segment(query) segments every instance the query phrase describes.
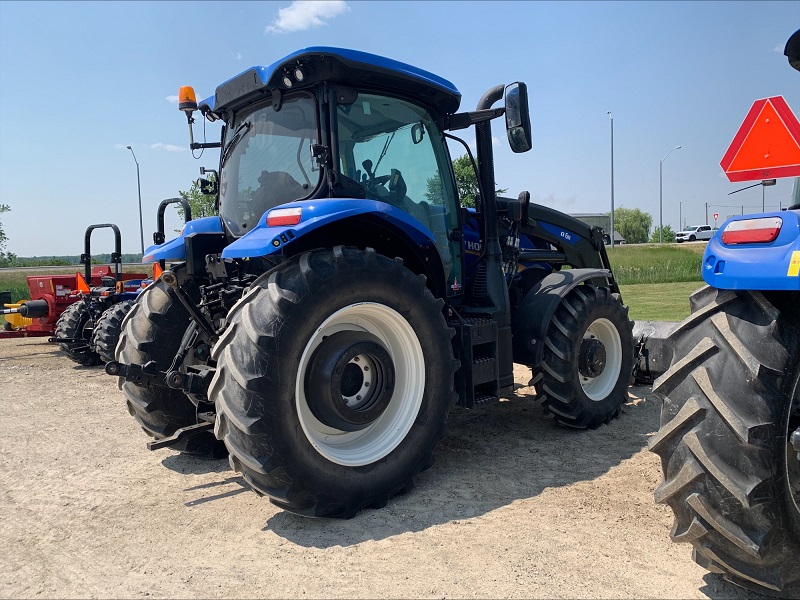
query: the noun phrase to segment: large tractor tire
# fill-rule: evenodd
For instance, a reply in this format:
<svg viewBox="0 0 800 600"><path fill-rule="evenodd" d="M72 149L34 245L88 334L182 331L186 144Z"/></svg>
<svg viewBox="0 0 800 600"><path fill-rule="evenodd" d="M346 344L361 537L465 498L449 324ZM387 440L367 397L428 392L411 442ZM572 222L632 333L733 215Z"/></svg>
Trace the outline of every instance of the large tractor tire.
<svg viewBox="0 0 800 600"><path fill-rule="evenodd" d="M661 457L664 479L655 492L655 501L668 505L676 515L671 534L673 541L691 543L696 563L738 585L765 593L800 598L800 508L800 463L789 437L800 425L800 395L798 391L798 351L800 347L797 325L798 294L718 290L707 286L691 296L692 314L673 332L674 356L671 368L655 382L654 391L663 398L660 431L651 439L650 449Z"/></svg>
<svg viewBox="0 0 800 600"><path fill-rule="evenodd" d="M295 257L256 281L229 315L229 327L212 351L219 366L208 395L217 405L216 435L229 447L231 465L258 494L267 495L279 507L305 516L350 518L364 507L383 507L391 496L412 488L415 475L433 464L433 449L446 432L447 415L456 398L452 381L457 365L451 346L452 332L442 315L443 302L432 297L422 276L416 276L398 259L389 259L372 251L337 247L333 251L317 250Z"/></svg>
<svg viewBox="0 0 800 600"><path fill-rule="evenodd" d="M82 299L68 306L58 319L55 330L55 337L72 339L77 341L69 342L63 342L59 344L61 350L65 352L70 359L83 366L94 366L101 363L100 357L94 350L91 343L93 324L88 300Z"/></svg>
<svg viewBox="0 0 800 600"><path fill-rule="evenodd" d="M116 347L120 337L122 324L125 317L134 305L135 300L126 300L115 304L105 310L95 325L92 334L91 346L98 355L103 363L114 360Z"/></svg>
<svg viewBox="0 0 800 600"><path fill-rule="evenodd" d="M541 378L534 384L538 395L544 398L545 404L559 424L576 429L594 429L604 423L608 423L619 414L620 406L628 399L627 390L632 376L634 359L633 324L628 317L628 307L622 304L620 297L608 288L581 284L568 292L557 308L548 327L544 343Z"/></svg>
<svg viewBox="0 0 800 600"><path fill-rule="evenodd" d="M169 286L158 280L145 289L122 322L122 331L116 350L116 360L125 364L143 364L154 360L160 370L167 370L171 366L190 322L189 315L184 306L171 294ZM133 416L146 433L157 440L171 436L178 429L198 423L196 406L182 391L163 387L141 387L120 377L119 386L125 396L129 413ZM213 458L218 458L227 455L223 445L209 430L183 439L169 448L183 453Z"/></svg>

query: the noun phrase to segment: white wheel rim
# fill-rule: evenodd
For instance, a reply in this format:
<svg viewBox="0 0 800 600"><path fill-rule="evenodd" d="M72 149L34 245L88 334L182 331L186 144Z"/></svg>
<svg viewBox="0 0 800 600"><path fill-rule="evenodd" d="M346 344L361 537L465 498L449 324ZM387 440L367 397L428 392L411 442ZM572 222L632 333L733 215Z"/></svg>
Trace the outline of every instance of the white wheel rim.
<svg viewBox="0 0 800 600"><path fill-rule="evenodd" d="M327 318L311 336L299 361L295 393L298 418L305 436L315 449L328 460L344 466L361 466L371 464L390 454L406 437L418 415L425 387L425 364L421 345L413 328L404 317L390 307L375 303L357 303L342 308ZM395 371L395 385L391 400L383 413L365 429L353 432L345 432L323 424L313 415L305 395L305 375L310 366L311 357L326 335L349 330L368 332L380 339L393 362Z"/></svg>
<svg viewBox="0 0 800 600"><path fill-rule="evenodd" d="M609 319L601 318L591 323L584 334L583 339L596 339L603 344L606 352L606 363L602 373L596 377L587 377L580 373L578 374L584 394L593 401L602 401L610 394L617 384L622 364L622 345L620 335L613 323Z"/></svg>

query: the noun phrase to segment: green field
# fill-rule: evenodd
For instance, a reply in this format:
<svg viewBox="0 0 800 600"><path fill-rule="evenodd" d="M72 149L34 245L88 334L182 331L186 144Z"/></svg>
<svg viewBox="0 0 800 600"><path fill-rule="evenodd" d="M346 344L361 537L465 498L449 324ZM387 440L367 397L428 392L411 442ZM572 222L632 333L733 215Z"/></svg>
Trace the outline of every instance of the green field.
<svg viewBox="0 0 800 600"><path fill-rule="evenodd" d="M703 282L678 282L676 283L620 285L620 288L624 303L629 306L629 315L631 319L643 321L681 321L690 315L690 310L688 298L695 291L705 285Z"/></svg>
<svg viewBox="0 0 800 600"><path fill-rule="evenodd" d="M622 292L624 301L630 308L630 317L635 320L681 321L689 314L688 295L703 285L700 275L701 260L705 244L641 244L637 245L620 245L609 251L611 263ZM28 298L26 275L53 273L53 270L30 271L13 273L0 269L0 290L11 290L13 300ZM73 270L57 271L61 274L83 270L79 264ZM125 267L125 271L136 271L137 267Z"/></svg>
<svg viewBox="0 0 800 600"><path fill-rule="evenodd" d="M615 276L620 285L701 281L700 270L705 244L693 243L691 244L652 244L620 245L608 251Z"/></svg>
<svg viewBox="0 0 800 600"><path fill-rule="evenodd" d="M634 320L681 321L690 314L688 298L692 293L704 285L701 276L701 264L705 243L687 244L646 244L617 246L609 252L612 268L619 283L624 301L630 308L630 317Z"/></svg>

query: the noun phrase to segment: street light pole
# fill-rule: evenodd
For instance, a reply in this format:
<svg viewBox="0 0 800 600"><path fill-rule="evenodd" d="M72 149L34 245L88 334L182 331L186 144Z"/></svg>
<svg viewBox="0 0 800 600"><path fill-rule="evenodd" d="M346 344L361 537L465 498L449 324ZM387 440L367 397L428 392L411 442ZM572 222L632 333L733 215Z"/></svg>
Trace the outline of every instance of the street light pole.
<svg viewBox="0 0 800 600"><path fill-rule="evenodd" d="M611 111L606 112L610 116L611 132L611 221L610 244L612 250L614 248L615 242L614 201L614 147L613 124L613 115Z"/></svg>
<svg viewBox="0 0 800 600"><path fill-rule="evenodd" d="M666 159L673 151L681 148L680 144L669 151L665 157L659 162L659 243L663 243L663 169L662 167L663 163Z"/></svg>
<svg viewBox="0 0 800 600"><path fill-rule="evenodd" d="M140 229L140 233L141 251L143 257L144 255L143 227L142 213L141 192L139 164L132 148L129 144L127 147L131 152L136 163L137 177L138 204L139 212Z"/></svg>

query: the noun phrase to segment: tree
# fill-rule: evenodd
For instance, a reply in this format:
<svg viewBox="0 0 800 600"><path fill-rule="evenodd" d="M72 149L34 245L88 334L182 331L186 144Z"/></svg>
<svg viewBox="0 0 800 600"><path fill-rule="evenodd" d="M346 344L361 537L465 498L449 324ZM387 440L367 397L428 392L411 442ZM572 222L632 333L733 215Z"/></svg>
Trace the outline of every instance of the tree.
<svg viewBox="0 0 800 600"><path fill-rule="evenodd" d="M0 267L6 267L16 258L14 254L5 250L8 238L7 237L2 226L2 222L0 220ZM10 205L0 204L0 214L11 211Z"/></svg>
<svg viewBox="0 0 800 600"><path fill-rule="evenodd" d="M188 191L179 191L180 197L187 201L191 209L193 219L211 216L215 216L217 213L215 205L216 199L216 195L204 193L200 186L200 180L195 180ZM213 173L208 176L209 182L216 182L216 178ZM180 217L184 217L183 207L178 210Z"/></svg>
<svg viewBox="0 0 800 600"><path fill-rule="evenodd" d="M644 243L648 241L650 230L652 223L652 216L638 209L619 208L614 211L614 225L617 232L625 239L627 243ZM610 212L606 213L610 216Z"/></svg>
<svg viewBox="0 0 800 600"><path fill-rule="evenodd" d="M476 207L476 199L479 195L479 188L477 175L470 158L467 153L453 160L453 165L458 194L462 206L471 207ZM495 194L504 194L509 190L497 188Z"/></svg>
<svg viewBox="0 0 800 600"><path fill-rule="evenodd" d="M663 242L668 243L674 243L676 240L676 232L673 231L670 225L663 226L662 234ZM659 227L656 227L652 233L649 241L652 243L659 243Z"/></svg>

